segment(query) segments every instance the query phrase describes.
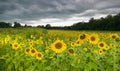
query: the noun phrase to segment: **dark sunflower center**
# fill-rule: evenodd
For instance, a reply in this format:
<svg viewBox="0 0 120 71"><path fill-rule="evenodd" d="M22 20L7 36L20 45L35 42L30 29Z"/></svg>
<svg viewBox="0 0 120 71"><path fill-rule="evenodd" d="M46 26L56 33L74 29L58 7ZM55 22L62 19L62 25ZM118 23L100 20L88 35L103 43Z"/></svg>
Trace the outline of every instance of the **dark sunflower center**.
<svg viewBox="0 0 120 71"><path fill-rule="evenodd" d="M112 36L113 39L117 38L115 37L117 36Z"/></svg>
<svg viewBox="0 0 120 71"><path fill-rule="evenodd" d="M69 53L73 54L74 52L74 50L73 49L69 49Z"/></svg>
<svg viewBox="0 0 120 71"><path fill-rule="evenodd" d="M17 43L16 45L15 43L14 47L18 47Z"/></svg>
<svg viewBox="0 0 120 71"><path fill-rule="evenodd" d="M105 45L102 43L100 43L100 47L103 47Z"/></svg>
<svg viewBox="0 0 120 71"><path fill-rule="evenodd" d="M55 47L58 49L62 48L62 43L59 42L55 44Z"/></svg>
<svg viewBox="0 0 120 71"><path fill-rule="evenodd" d="M81 41L77 41L77 44L81 43L79 42Z"/></svg>
<svg viewBox="0 0 120 71"><path fill-rule="evenodd" d="M39 54L38 53L38 57L41 57L43 55Z"/></svg>
<svg viewBox="0 0 120 71"><path fill-rule="evenodd" d="M99 52L102 53L102 51Z"/></svg>
<svg viewBox="0 0 120 71"><path fill-rule="evenodd" d="M30 50L31 49L26 49L26 52L29 52Z"/></svg>
<svg viewBox="0 0 120 71"><path fill-rule="evenodd" d="M81 38L82 40L85 39L85 34L84 34L80 36L80 40Z"/></svg>
<svg viewBox="0 0 120 71"><path fill-rule="evenodd" d="M33 49L30 51L33 53L35 53L35 50Z"/></svg>
<svg viewBox="0 0 120 71"><path fill-rule="evenodd" d="M71 44L74 45L74 43Z"/></svg>
<svg viewBox="0 0 120 71"><path fill-rule="evenodd" d="M92 36L91 39L91 41L95 41L95 37Z"/></svg>
<svg viewBox="0 0 120 71"><path fill-rule="evenodd" d="M32 43L31 41L30 45L34 44Z"/></svg>

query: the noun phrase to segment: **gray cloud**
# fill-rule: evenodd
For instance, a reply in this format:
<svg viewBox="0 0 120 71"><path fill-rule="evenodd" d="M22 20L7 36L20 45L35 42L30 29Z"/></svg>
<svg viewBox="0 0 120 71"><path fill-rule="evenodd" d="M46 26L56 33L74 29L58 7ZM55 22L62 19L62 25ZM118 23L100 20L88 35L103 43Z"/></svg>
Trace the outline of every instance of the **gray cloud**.
<svg viewBox="0 0 120 71"><path fill-rule="evenodd" d="M120 12L120 0L0 0L0 21L19 21L23 23L26 23L26 21L36 21L42 19L49 18L50 20L54 18L56 19L57 18L62 20L71 18L72 20L72 17L85 17L90 18L95 16L96 15L101 15L116 14Z"/></svg>

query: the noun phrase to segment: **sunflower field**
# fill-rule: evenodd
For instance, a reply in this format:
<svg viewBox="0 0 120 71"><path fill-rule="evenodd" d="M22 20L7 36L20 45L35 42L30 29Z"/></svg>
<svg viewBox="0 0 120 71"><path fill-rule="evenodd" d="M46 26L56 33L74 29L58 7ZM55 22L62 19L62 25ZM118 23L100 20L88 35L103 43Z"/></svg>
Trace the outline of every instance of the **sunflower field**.
<svg viewBox="0 0 120 71"><path fill-rule="evenodd" d="M120 32L112 31L78 31L54 30L49 30L37 28L4 28L0 29L0 71L120 71Z"/></svg>

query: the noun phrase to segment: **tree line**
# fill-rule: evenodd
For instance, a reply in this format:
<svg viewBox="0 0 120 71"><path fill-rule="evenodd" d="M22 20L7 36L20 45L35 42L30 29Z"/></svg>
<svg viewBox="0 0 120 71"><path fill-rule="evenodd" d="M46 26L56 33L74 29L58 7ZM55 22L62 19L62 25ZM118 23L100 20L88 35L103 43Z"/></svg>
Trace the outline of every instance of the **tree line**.
<svg viewBox="0 0 120 71"><path fill-rule="evenodd" d="M13 26L12 23L2 22L0 22L0 28L16 28L20 27L18 28L22 27L31 27L33 26L29 26L25 24L24 26L23 26L19 23L18 22L14 22Z"/></svg>
<svg viewBox="0 0 120 71"><path fill-rule="evenodd" d="M120 13L118 14L113 16L111 15L107 15L105 18L101 17L100 19L96 19L92 18L87 22L80 22L76 23L71 26L57 27L50 27L50 26L46 28L51 29L60 29L73 30L106 30L110 31L108 30L112 31L110 30L116 31L120 31Z"/></svg>
<svg viewBox="0 0 120 71"><path fill-rule="evenodd" d="M120 13L114 16L110 15L109 15L104 18L102 16L100 19L96 19L92 18L88 21L90 22L81 22L71 25L73 26L66 27L66 29L70 29L79 30L120 30Z"/></svg>
<svg viewBox="0 0 120 71"><path fill-rule="evenodd" d="M35 27L41 28L50 29L57 29L72 30L118 30L119 32L120 28L120 13L118 14L113 16L111 15L106 16L105 18L101 17L100 19L96 19L92 18L87 22L80 22L76 23L71 26L67 26L61 27L57 26L59 27L54 27L49 24L48 24L44 26L42 25L43 26L39 25ZM17 22L14 22L13 26L11 23L1 22L0 23L0 28L11 28L26 27L32 27L34 26L29 26L25 24L23 27L20 23Z"/></svg>

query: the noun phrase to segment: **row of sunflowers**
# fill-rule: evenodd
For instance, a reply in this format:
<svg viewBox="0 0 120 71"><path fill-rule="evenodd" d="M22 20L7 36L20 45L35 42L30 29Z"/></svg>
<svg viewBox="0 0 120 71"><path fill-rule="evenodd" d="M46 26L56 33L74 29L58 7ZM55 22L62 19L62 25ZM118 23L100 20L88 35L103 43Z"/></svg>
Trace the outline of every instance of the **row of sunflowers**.
<svg viewBox="0 0 120 71"><path fill-rule="evenodd" d="M21 31L19 30L21 29L17 29L16 32L14 29L9 29L3 30L7 32L5 33L0 33L0 70L3 71L119 71L120 69L120 33L118 32L114 32L88 31L74 31L54 30L48 30L42 29L28 28L30 29L25 29ZM10 33L8 32L11 31L14 30L14 32ZM18 30L20 31L18 32L17 32Z"/></svg>

